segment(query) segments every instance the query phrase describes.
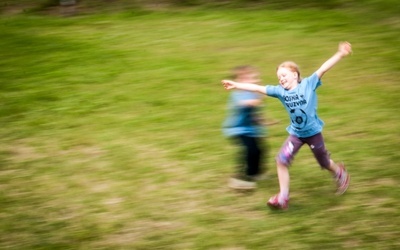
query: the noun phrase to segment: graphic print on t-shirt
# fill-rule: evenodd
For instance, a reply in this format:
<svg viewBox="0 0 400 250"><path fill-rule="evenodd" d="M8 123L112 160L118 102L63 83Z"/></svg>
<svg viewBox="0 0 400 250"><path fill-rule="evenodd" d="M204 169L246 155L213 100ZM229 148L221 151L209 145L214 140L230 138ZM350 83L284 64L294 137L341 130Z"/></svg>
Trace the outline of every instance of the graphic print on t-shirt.
<svg viewBox="0 0 400 250"><path fill-rule="evenodd" d="M290 111L290 116L292 123L296 129L300 129L304 128L307 124L307 116L304 110L300 109L293 109L291 110Z"/></svg>
<svg viewBox="0 0 400 250"><path fill-rule="evenodd" d="M287 95L283 97L285 104L289 109L290 107L290 118L294 127L297 129L301 129L305 127L307 124L307 117L306 112L300 107L307 104L307 102L304 98L304 95L293 94L291 95Z"/></svg>

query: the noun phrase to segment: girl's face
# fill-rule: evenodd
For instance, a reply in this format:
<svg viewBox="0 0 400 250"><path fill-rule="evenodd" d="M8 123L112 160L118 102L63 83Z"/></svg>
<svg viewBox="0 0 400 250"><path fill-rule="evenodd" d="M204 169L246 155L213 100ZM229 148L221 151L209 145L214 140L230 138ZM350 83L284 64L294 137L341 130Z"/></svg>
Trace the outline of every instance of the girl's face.
<svg viewBox="0 0 400 250"><path fill-rule="evenodd" d="M277 69L277 75L280 85L287 90L290 90L296 87L298 83L298 76L297 72L293 72L287 68L281 67Z"/></svg>

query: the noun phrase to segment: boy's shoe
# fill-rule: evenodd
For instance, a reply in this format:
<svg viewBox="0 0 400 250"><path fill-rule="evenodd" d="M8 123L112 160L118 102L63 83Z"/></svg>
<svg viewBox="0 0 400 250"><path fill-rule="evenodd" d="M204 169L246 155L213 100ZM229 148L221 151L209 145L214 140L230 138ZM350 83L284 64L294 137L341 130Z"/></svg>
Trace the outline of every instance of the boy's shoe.
<svg viewBox="0 0 400 250"><path fill-rule="evenodd" d="M256 189L256 183L253 181L242 180L237 178L232 177L232 178L229 179L228 186L233 189L240 190L251 190Z"/></svg>
<svg viewBox="0 0 400 250"><path fill-rule="evenodd" d="M343 163L339 163L338 166L340 170L336 177L335 176L337 186L336 195L342 195L347 189L349 185L350 180L350 176L348 172L347 172Z"/></svg>
<svg viewBox="0 0 400 250"><path fill-rule="evenodd" d="M262 174L258 174L250 177L252 180L253 181L260 181L268 179L268 175L265 173L260 173Z"/></svg>
<svg viewBox="0 0 400 250"><path fill-rule="evenodd" d="M279 198L280 194L277 194L269 199L267 203L268 206L273 209L279 209L284 210L288 209L288 204L289 200L284 198L282 202L279 202Z"/></svg>

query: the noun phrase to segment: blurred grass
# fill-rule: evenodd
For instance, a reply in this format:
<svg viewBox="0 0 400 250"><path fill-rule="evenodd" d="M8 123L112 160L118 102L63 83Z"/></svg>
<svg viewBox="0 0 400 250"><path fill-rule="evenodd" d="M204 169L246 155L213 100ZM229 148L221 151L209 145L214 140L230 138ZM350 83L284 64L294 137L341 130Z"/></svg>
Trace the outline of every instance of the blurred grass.
<svg viewBox="0 0 400 250"><path fill-rule="evenodd" d="M191 8L151 11L126 10L64 18L34 14L3 15L0 20L0 80L0 137L0 221L0 249L263 249L267 247L283 249L395 249L400 247L398 230L399 220L398 200L399 170L399 119L397 115L399 94L399 18L395 15L386 15L384 19L373 18L382 15L374 12L365 17L365 10L349 8L320 11L316 9L230 9ZM279 62L290 59L299 63L304 76L310 74L336 50L337 43L342 40L353 42L354 54L340 63L324 77L324 85L319 91L320 115L326 123L324 135L334 159L345 161L352 175L351 187L346 195L339 197L332 196L333 185L326 172L320 170L306 147L300 152L291 170L291 208L286 212L270 212L264 205L267 198L276 192L278 187L273 158L286 136L287 117L279 102L267 98L266 116L282 122L269 128L269 142L271 150L269 158L270 179L260 182L258 191L250 194L235 193L226 188L226 179L231 173L235 150L221 134L220 125L225 116L227 94L219 84L233 66L250 63L260 67L265 83L276 83L275 68Z"/></svg>

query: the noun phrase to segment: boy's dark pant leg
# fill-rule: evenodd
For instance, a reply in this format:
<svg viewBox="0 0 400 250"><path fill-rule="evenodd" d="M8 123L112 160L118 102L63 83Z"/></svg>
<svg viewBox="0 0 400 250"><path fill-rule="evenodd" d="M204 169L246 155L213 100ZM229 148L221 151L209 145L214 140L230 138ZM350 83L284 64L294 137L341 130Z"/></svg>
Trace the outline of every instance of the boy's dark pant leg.
<svg viewBox="0 0 400 250"><path fill-rule="evenodd" d="M263 170L261 166L263 157L264 151L262 140L262 138L245 136L246 135L242 135L238 137L238 138L243 146L243 151L241 157L241 162L245 164L244 174L248 176L253 176L261 173Z"/></svg>

